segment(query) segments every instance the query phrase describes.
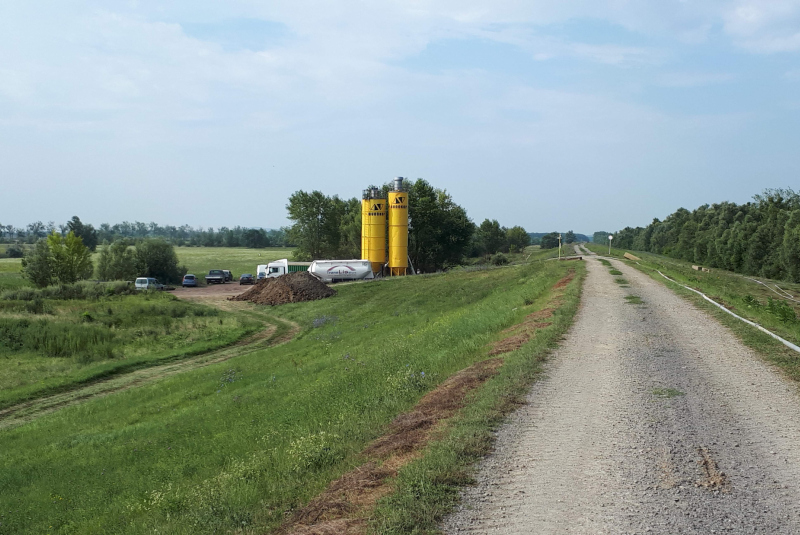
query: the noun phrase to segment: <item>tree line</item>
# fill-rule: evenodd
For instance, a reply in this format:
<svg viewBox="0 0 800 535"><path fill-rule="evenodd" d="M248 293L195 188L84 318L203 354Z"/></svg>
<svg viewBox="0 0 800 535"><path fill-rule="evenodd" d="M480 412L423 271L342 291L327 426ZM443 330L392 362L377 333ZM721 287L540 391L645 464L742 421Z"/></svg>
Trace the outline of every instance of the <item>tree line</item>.
<svg viewBox="0 0 800 535"><path fill-rule="evenodd" d="M188 225L176 226L162 226L154 222L146 223L138 221L113 224L103 223L96 228L92 225L83 223L77 215L69 221L58 225L52 221L45 223L37 221L20 228L9 225L0 224L0 240L6 243L31 244L56 232L65 237L71 230L91 251L95 251L98 244L105 243L112 243L118 240L153 238L162 238L177 246L236 247L262 248L267 247L293 247L284 229L247 228L242 226L213 228L194 228Z"/></svg>
<svg viewBox="0 0 800 535"><path fill-rule="evenodd" d="M509 252L520 251L530 243L530 237L524 228L517 226L510 228L502 227L497 220L487 219L477 226L468 216L465 209L456 203L445 190L436 188L424 179L406 182L409 206L409 255L415 268L427 272L434 271L461 263L467 257L489 256ZM293 224L286 230L289 240L296 244L295 259L304 260L327 258L359 258L361 254L361 200L357 198L342 199L337 196L328 196L319 191L297 191L288 199L288 217ZM381 188L382 197L386 197L392 186L385 183Z"/></svg>
<svg viewBox="0 0 800 535"><path fill-rule="evenodd" d="M117 280L133 280L138 277L152 277L164 282L178 283L186 272L185 267L179 265L177 255L172 244L161 238L147 238L134 241L122 239L105 246L101 250L98 261L97 274L100 280L108 281ZM95 272L91 251L72 230L64 236L54 230L52 233L36 241L32 248L22 257L22 275L37 287L44 287L55 284L70 284L91 278Z"/></svg>
<svg viewBox="0 0 800 535"><path fill-rule="evenodd" d="M680 208L662 221L655 219L646 227L627 227L614 234L613 245L618 247L661 254L707 266L724 269L740 273L796 282L800 282L800 194L790 189L767 189L762 193L754 196L753 201L740 205L728 202L701 206L692 211Z"/></svg>

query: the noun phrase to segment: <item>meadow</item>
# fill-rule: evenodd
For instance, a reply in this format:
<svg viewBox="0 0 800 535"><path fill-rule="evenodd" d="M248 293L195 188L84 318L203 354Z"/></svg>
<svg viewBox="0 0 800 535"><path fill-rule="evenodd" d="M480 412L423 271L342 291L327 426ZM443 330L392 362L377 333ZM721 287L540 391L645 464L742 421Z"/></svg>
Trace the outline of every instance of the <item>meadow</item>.
<svg viewBox="0 0 800 535"><path fill-rule="evenodd" d="M212 350L233 343L247 334L263 328L263 324L247 316L178 300L170 294L155 292L137 293L124 283L108 284L80 283L75 285L37 290L30 288L6 291L0 301L0 409L25 400L60 391L104 377Z"/></svg>
<svg viewBox="0 0 800 535"><path fill-rule="evenodd" d="M507 354L499 374L483 385L470 405L426 456L404 469L398 478L396 496L382 504L375 518L375 528L382 532L402 531L408 522L433 522L452 502L469 464L488 447L491 428L538 373L538 363L558 342L577 308L582 263L534 262L525 265L437 274L337 286L337 297L267 309L268 313L300 325L296 340L60 410L24 425L0 431L0 530L15 533L210 533L223 532L258 533L275 527L338 476L362 462L361 450L385 431L392 420L452 374L488 357L488 345L532 312L552 305L552 287L570 270L578 275L560 298L552 320L527 343ZM463 474L450 480L442 474Z"/></svg>

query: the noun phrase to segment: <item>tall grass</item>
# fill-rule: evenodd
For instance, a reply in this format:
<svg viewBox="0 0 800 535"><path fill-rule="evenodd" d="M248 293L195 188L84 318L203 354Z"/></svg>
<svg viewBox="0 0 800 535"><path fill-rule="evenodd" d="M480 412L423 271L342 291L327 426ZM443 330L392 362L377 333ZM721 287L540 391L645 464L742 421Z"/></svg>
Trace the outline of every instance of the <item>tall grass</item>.
<svg viewBox="0 0 800 535"><path fill-rule="evenodd" d="M467 273L404 278L340 286L338 296L320 301L276 307L271 311L302 326L301 334L292 343L250 354L67 409L0 434L0 510L6 511L2 526L13 532L213 533L234 531L260 533L279 524L288 512L306 502L332 480L360 462L359 451L387 428L392 419L453 373L486 357L486 345L503 329L521 320L530 310L525 303L538 303L569 266L552 261L533 265Z"/></svg>

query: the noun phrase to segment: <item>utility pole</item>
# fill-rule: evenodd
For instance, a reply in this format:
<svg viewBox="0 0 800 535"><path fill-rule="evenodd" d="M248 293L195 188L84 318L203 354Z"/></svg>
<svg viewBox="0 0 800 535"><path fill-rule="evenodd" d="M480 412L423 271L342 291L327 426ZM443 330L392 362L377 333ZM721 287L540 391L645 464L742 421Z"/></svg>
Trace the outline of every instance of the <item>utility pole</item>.
<svg viewBox="0 0 800 535"><path fill-rule="evenodd" d="M559 261L561 258L561 244L562 236L560 232L558 235L558 239L559 257Z"/></svg>
<svg viewBox="0 0 800 535"><path fill-rule="evenodd" d="M608 253L610 257L611 240L612 241L613 239L613 235L608 235L608 242L609 246Z"/></svg>

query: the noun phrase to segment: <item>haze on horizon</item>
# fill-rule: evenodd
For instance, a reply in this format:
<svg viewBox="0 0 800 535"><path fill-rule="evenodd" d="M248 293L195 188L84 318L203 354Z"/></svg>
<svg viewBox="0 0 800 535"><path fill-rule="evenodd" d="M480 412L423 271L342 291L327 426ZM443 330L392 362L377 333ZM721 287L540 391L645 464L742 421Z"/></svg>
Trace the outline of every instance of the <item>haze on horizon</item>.
<svg viewBox="0 0 800 535"><path fill-rule="evenodd" d="M498 1L491 6L476 1L356 2L106 2L83 0L75 2L7 2L0 5L0 223L21 226L36 220L63 222L76 214L85 222L155 221L160 224L280 228L287 223L285 205L290 194L300 188L356 198L364 187L400 176L425 179L451 193L477 223L487 218L541 232L557 229L587 233L649 223L678 209L727 200L742 203L766 188L797 186L800 156L800 0L678 1L643 3L608 1L540 2Z"/></svg>

